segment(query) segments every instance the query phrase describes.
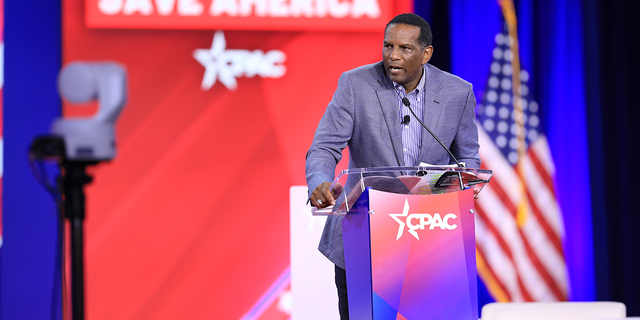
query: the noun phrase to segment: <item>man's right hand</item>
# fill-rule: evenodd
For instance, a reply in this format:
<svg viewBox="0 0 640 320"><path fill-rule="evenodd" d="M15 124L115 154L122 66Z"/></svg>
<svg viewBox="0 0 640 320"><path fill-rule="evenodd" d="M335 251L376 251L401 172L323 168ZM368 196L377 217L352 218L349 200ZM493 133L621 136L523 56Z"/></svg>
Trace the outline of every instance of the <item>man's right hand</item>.
<svg viewBox="0 0 640 320"><path fill-rule="evenodd" d="M330 188L331 182L324 182L315 188L310 197L310 203L319 208L324 208L335 204L335 199L342 193L343 189L342 185L338 181L332 190Z"/></svg>

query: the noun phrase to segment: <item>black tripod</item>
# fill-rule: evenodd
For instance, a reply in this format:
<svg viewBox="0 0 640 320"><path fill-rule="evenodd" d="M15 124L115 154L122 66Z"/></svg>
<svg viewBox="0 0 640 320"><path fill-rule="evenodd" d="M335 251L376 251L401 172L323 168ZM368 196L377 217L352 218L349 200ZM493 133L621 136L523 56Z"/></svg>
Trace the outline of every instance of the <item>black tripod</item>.
<svg viewBox="0 0 640 320"><path fill-rule="evenodd" d="M49 181L40 175L44 172L39 172L32 166L36 175L47 191L53 194L55 199L59 201L59 194L62 194L62 205L64 216L70 223L71 249L71 286L72 320L84 320L84 247L83 224L85 216L85 199L84 186L92 181L92 177L86 174L86 170L88 166L97 164L99 161L70 160L67 158L65 144L62 138L57 136L39 136L32 141L29 152L30 163L47 159L56 160L59 165L61 174L58 178L57 186L53 186ZM61 239L64 239L64 221L61 217ZM66 249L63 245L64 241L60 242L61 249L60 253L64 260L64 253ZM61 286L65 287L66 283L62 282ZM62 273L66 272L63 267Z"/></svg>
<svg viewBox="0 0 640 320"><path fill-rule="evenodd" d="M86 170L87 166L96 164L98 162L90 161L65 161L61 163L62 172L63 200L64 216L70 223L71 247L71 284L72 306L72 320L84 320L84 250L83 221L85 217L85 196L83 187L92 181L92 177L86 174Z"/></svg>

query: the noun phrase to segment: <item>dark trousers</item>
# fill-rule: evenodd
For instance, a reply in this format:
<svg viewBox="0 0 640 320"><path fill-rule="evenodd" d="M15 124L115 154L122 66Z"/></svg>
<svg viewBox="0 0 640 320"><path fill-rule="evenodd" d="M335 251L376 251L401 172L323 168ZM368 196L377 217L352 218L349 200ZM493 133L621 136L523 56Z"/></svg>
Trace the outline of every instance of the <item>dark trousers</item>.
<svg viewBox="0 0 640 320"><path fill-rule="evenodd" d="M335 283L337 288L339 301L339 311L341 320L348 320L349 318L348 303L347 288L346 273L345 269L343 269L335 265Z"/></svg>

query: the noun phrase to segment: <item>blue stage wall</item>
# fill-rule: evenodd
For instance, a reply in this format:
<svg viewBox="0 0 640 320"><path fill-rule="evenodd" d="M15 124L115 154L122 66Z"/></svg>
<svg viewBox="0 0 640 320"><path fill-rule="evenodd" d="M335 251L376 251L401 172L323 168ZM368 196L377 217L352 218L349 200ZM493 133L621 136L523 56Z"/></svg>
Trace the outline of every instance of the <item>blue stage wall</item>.
<svg viewBox="0 0 640 320"><path fill-rule="evenodd" d="M55 319L59 313L60 300L59 285L54 284L59 278L54 255L57 235L57 219L55 205L51 198L37 182L30 170L27 158L28 146L34 136L48 133L50 125L54 119L60 116L61 106L56 87L56 78L61 65L61 16L60 1L21 0L17 1L5 1L5 13L4 120L4 172L2 192L3 245L1 249L0 272L0 318L5 320L20 319Z"/></svg>

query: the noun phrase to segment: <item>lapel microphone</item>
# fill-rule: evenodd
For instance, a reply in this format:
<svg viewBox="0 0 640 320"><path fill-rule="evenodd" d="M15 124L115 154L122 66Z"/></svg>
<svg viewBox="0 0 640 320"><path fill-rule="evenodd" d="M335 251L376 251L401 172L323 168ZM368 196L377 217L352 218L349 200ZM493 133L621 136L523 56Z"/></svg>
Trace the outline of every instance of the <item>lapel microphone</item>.
<svg viewBox="0 0 640 320"><path fill-rule="evenodd" d="M404 125L408 125L410 122L410 117L409 115L405 115L403 121L401 121L401 124Z"/></svg>
<svg viewBox="0 0 640 320"><path fill-rule="evenodd" d="M413 116L430 134L442 147L456 163L458 167L463 167L457 160L453 154L451 152L436 136L416 115L410 106L410 102L408 98L404 97L403 99L402 97L402 102L410 111ZM404 119L408 124L409 120L406 118L410 117L408 115L404 117Z"/></svg>

